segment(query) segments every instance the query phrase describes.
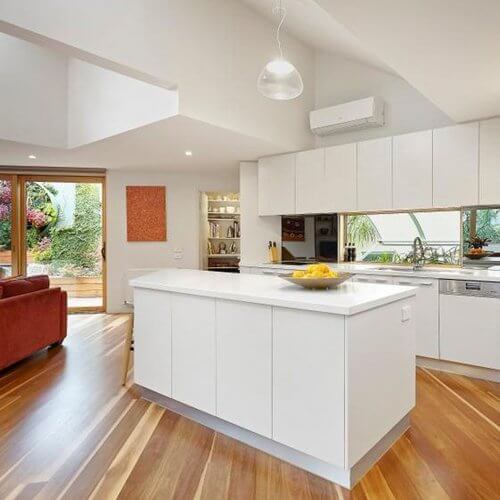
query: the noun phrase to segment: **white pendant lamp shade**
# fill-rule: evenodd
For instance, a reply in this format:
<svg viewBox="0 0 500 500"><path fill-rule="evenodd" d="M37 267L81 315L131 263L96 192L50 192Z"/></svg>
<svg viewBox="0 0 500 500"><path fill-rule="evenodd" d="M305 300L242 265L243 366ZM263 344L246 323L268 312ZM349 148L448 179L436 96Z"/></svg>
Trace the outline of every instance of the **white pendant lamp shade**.
<svg viewBox="0 0 500 500"><path fill-rule="evenodd" d="M288 100L296 98L302 94L303 90L303 82L300 74L293 64L288 61L283 57L283 53L280 36L280 31L286 16L286 11L281 4L280 0L272 11L281 16L276 32L276 40L280 56L266 64L259 76L257 82L257 87L260 93L268 98L276 100Z"/></svg>
<svg viewBox="0 0 500 500"><path fill-rule="evenodd" d="M288 100L293 99L301 95L303 91L303 82L300 74L293 64L282 58L279 58L272 61L268 62L261 72L257 82L257 86L260 93L266 97L277 100Z"/></svg>

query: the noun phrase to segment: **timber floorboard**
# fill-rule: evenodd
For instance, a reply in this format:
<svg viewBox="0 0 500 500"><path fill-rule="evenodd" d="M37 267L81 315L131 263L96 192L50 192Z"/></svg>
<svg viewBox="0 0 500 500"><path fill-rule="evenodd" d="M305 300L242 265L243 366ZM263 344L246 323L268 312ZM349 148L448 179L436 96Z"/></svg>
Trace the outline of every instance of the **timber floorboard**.
<svg viewBox="0 0 500 500"><path fill-rule="evenodd" d="M340 487L142 399L130 386L123 388L120 383L128 315L95 315L73 315L69 317L69 334L64 346L42 351L0 373L0 499L201 499L213 500L236 499L500 499L500 385L483 381L421 368L417 369L417 404L411 416L411 427L350 492Z"/></svg>

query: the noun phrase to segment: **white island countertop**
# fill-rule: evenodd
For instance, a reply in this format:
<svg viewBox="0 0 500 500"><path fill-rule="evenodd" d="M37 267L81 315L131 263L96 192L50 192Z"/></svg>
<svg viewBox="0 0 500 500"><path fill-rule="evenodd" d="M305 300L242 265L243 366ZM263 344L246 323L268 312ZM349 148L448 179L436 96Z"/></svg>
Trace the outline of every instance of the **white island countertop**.
<svg viewBox="0 0 500 500"><path fill-rule="evenodd" d="M260 304L343 315L354 315L399 300L416 295L416 291L413 287L347 282L332 290L307 290L287 282L276 276L267 276L244 274L234 274L185 269L165 269L131 280L130 285L135 288L158 290Z"/></svg>

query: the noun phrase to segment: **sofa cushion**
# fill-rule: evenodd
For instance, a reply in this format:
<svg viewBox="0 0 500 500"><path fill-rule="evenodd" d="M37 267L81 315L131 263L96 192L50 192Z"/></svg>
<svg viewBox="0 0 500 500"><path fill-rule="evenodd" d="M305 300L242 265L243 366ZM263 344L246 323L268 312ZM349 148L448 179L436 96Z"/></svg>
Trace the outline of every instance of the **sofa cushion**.
<svg viewBox="0 0 500 500"><path fill-rule="evenodd" d="M0 299L16 296L41 290L49 288L49 277L46 275L37 275L34 276L9 280L0 280Z"/></svg>

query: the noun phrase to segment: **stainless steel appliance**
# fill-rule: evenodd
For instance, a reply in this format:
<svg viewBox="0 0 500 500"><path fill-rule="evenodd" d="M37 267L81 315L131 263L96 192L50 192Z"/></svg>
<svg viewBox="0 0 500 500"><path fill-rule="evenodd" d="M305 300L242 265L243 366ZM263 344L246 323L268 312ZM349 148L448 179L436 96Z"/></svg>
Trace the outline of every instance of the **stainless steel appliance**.
<svg viewBox="0 0 500 500"><path fill-rule="evenodd" d="M440 280L440 294L465 296L480 297L500 298L500 282L467 281L461 280ZM500 307L499 303L497 307Z"/></svg>
<svg viewBox="0 0 500 500"><path fill-rule="evenodd" d="M462 280L440 280L440 359L500 370L500 283L494 282L468 281Z"/></svg>

